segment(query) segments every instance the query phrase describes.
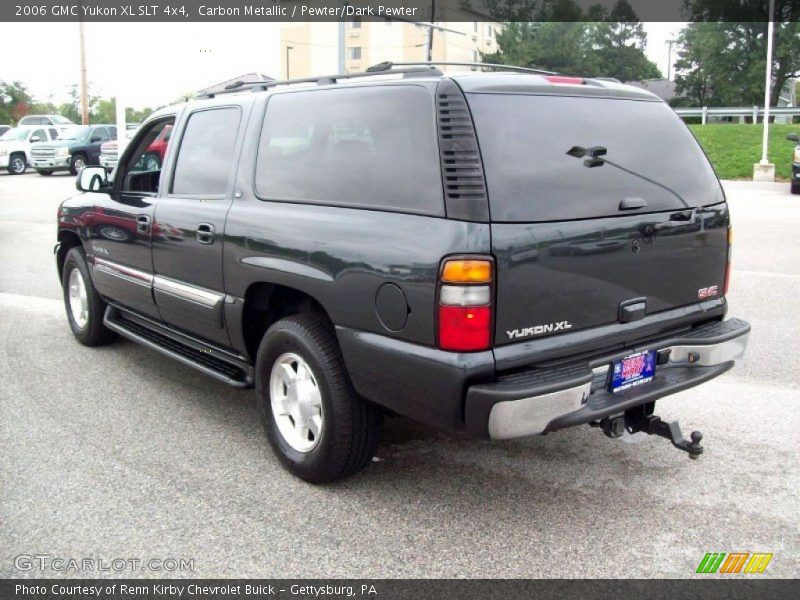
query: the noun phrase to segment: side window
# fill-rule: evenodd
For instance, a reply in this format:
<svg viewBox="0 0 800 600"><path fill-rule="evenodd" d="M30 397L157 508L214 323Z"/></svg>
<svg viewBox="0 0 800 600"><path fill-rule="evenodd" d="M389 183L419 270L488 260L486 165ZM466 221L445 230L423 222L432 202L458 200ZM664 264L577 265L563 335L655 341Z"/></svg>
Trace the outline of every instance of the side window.
<svg viewBox="0 0 800 600"><path fill-rule="evenodd" d="M34 130L29 139L30 140L31 140L36 137L38 137L38 141L47 141L48 139L44 129L36 129L38 130Z"/></svg>
<svg viewBox="0 0 800 600"><path fill-rule="evenodd" d="M369 208L423 214L444 215L444 208L433 99L425 88L410 85L294 92L273 95L268 102L259 145L255 178L256 192L261 199Z"/></svg>
<svg viewBox="0 0 800 600"><path fill-rule="evenodd" d="M52 128L51 128L48 130L50 135L50 139L54 139L53 140L57 139L58 135L58 131L56 129Z"/></svg>
<svg viewBox="0 0 800 600"><path fill-rule="evenodd" d="M92 129L90 135L90 142L97 142L99 137L99 142L106 141L108 137L105 127L98 127Z"/></svg>
<svg viewBox="0 0 800 600"><path fill-rule="evenodd" d="M108 139L115 140L117 139L117 131L115 126L111 126L107 128L108 132Z"/></svg>
<svg viewBox="0 0 800 600"><path fill-rule="evenodd" d="M161 156L153 150L156 140L163 132L165 128L170 127L174 124L174 117L169 117L148 124L140 130L129 145L123 156L115 178L120 182L120 190L124 192L137 192L147 194L157 194L161 171Z"/></svg>
<svg viewBox="0 0 800 600"><path fill-rule="evenodd" d="M237 133L241 116L240 110L235 107L227 107L197 111L190 116L180 142L171 191L173 195L224 195L227 191Z"/></svg>

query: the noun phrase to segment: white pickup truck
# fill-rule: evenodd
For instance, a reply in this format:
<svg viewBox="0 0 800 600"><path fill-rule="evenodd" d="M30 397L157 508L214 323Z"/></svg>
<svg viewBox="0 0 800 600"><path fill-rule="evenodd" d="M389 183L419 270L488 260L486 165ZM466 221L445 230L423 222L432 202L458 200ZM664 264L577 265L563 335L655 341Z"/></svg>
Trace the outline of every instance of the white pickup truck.
<svg viewBox="0 0 800 600"><path fill-rule="evenodd" d="M6 168L8 172L14 175L24 174L30 162L31 152L31 144L37 142L45 142L57 139L59 133L54 127L36 126L18 126L8 131L0 137L0 168Z"/></svg>

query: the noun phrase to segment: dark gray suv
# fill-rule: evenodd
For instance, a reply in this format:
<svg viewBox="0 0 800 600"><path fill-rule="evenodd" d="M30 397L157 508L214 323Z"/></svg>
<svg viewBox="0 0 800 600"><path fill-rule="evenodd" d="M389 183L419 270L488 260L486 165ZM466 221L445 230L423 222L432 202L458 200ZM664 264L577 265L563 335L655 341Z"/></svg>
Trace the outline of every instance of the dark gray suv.
<svg viewBox="0 0 800 600"><path fill-rule="evenodd" d="M77 181L81 193L61 204L56 256L70 327L81 344L100 345L123 335L237 388L255 387L267 436L278 457L293 474L313 482L331 481L356 472L372 460L382 413L393 411L440 427L498 439L539 434L589 422L615 438L626 430L661 435L694 458L702 452L699 432L684 440L677 423L663 423L654 413L656 399L705 382L729 370L745 350L750 325L738 319L725 319L731 236L728 210L720 183L695 139L669 107L647 91L607 81L528 72L446 75L431 65L380 65L371 72L294 81L247 84L157 112L138 130L108 181L102 168L85 167ZM148 171L143 156L166 126L174 127L162 166Z"/></svg>

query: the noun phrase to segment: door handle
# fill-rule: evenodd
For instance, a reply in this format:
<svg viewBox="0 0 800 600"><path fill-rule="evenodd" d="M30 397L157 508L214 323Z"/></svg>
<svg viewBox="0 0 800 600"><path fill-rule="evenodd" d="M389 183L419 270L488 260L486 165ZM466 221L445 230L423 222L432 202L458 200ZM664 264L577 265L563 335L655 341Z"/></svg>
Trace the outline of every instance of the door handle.
<svg viewBox="0 0 800 600"><path fill-rule="evenodd" d="M209 245L214 243L215 237L215 227L211 224L206 223L202 223L197 226L196 234L196 238L199 243Z"/></svg>
<svg viewBox="0 0 800 600"><path fill-rule="evenodd" d="M139 215L136 220L137 224L137 232L140 233L145 234L149 232L151 223L151 217L147 215Z"/></svg>

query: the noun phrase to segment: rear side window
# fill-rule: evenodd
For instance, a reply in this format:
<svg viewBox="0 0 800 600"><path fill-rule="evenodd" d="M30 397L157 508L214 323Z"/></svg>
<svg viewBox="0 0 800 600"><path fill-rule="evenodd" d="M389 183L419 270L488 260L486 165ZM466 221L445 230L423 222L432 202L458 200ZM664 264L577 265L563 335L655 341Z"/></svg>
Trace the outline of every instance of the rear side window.
<svg viewBox="0 0 800 600"><path fill-rule="evenodd" d="M657 102L577 97L486 94L467 94L474 118L486 176L492 220L512 222L563 220L623 215L619 204L626 199L646 201L646 207L632 212L652 212L715 204L724 200L720 186L706 157L688 129L667 105ZM585 159L566 154L574 146L587 148L597 146L606 148L609 163L591 168L584 166Z"/></svg>
<svg viewBox="0 0 800 600"><path fill-rule="evenodd" d="M269 100L259 146L255 179L257 195L262 199L367 208L443 216L444 209L432 96L423 88L416 86L386 86L276 94Z"/></svg>
<svg viewBox="0 0 800 600"><path fill-rule="evenodd" d="M240 117L240 111L236 106L195 112L190 116L182 137L176 164L171 193L177 195L224 195L227 191Z"/></svg>

